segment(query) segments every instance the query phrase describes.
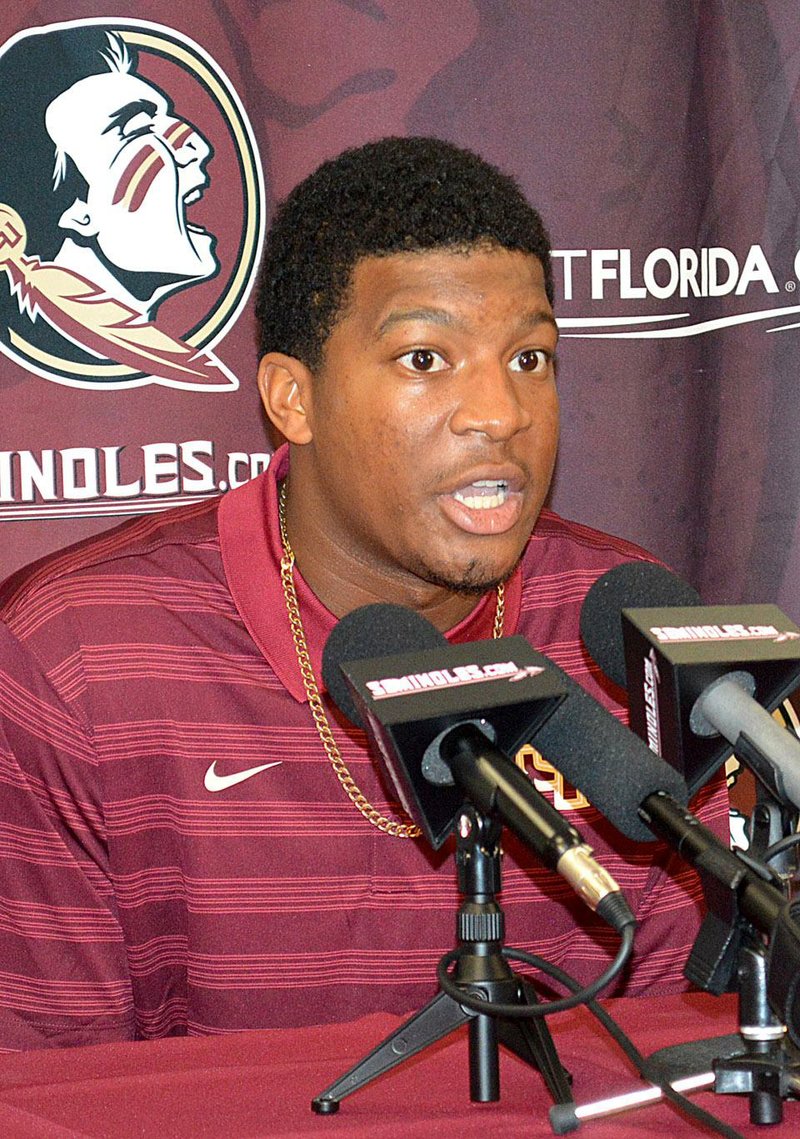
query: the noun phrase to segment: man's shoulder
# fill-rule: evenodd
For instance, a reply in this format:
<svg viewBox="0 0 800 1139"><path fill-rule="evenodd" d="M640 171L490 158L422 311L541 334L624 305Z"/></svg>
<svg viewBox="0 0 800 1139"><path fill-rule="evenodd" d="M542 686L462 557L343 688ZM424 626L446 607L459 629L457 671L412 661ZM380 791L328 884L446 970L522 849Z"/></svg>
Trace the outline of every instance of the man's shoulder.
<svg viewBox="0 0 800 1139"><path fill-rule="evenodd" d="M607 533L581 522L575 522L545 508L541 513L531 536L532 543L552 544L563 543L565 548L583 549L604 551L612 558L624 558L644 560L651 563L656 559L641 546L617 535Z"/></svg>
<svg viewBox="0 0 800 1139"><path fill-rule="evenodd" d="M602 568L609 568L621 562L633 560L657 561L657 559L642 547L631 541L602 531L584 524L564 518L549 509L543 509L535 526L525 554L525 565L535 568L543 559L566 560L568 565L590 565L608 563Z"/></svg>
<svg viewBox="0 0 800 1139"><path fill-rule="evenodd" d="M194 552L204 550L212 556L218 548L217 509L219 500L215 498L166 510L144 518L131 520L43 557L15 572L0 585L0 618L9 621L45 595L52 595L58 591L101 576L105 579L129 577L140 573L157 552L164 552L159 560L160 572L169 576L170 554L176 565L176 572L185 577L190 560L184 555L190 547Z"/></svg>
<svg viewBox="0 0 800 1139"><path fill-rule="evenodd" d="M572 650L559 657L564 645L577 643L580 610L587 593L596 580L611 568L623 562L640 560L653 561L657 560L639 545L580 523L565 519L549 510L543 510L537 522L522 559L522 589L520 615L520 631L534 638L538 647L555 655L559 664L571 671L568 658Z"/></svg>

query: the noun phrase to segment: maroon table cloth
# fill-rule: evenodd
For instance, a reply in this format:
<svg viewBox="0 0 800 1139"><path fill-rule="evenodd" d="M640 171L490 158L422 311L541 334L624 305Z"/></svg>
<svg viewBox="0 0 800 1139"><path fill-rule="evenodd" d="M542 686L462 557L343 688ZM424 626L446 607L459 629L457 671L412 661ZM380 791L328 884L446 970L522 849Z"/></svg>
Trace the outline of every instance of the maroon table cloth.
<svg viewBox="0 0 800 1139"><path fill-rule="evenodd" d="M352 1023L310 1029L257 1031L212 1038L174 1038L161 1041L32 1052L0 1057L0 1134L5 1138L64 1139L68 1136L177 1139L181 1137L314 1136L318 1139L360 1136L413 1139L485 1139L552 1135L548 1114L550 1099L539 1074L503 1050L501 1064L501 1100L494 1104L472 1104L468 1096L468 1043L464 1028L342 1101L338 1115L318 1116L311 1111L309 1102L401 1023L397 1017L374 1015ZM664 998L612 1000L606 1005L644 1053L669 1044L723 1034L735 1029L735 998L696 994ZM642 1086L617 1047L584 1009L578 1009L549 1019L562 1062L572 1071L577 1104ZM589 1139L706 1134L662 1101L625 1114L583 1123L579 1131ZM703 1092L691 1097L748 1136L760 1135L782 1139L800 1134L800 1104L787 1102L781 1125L760 1128L749 1123L747 1098Z"/></svg>

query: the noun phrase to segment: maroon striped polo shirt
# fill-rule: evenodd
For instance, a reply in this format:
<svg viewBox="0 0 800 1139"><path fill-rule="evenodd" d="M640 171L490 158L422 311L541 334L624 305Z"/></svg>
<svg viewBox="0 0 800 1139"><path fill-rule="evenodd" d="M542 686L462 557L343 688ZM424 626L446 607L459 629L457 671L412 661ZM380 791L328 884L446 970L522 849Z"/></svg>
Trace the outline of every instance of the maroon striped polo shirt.
<svg viewBox="0 0 800 1139"><path fill-rule="evenodd" d="M0 1049L11 1049L330 1022L381 1010L400 1013L417 1008L434 995L436 960L455 945L456 877L450 844L435 854L424 841L391 838L368 824L342 792L313 724L297 664L279 574L276 482L289 460L280 452L265 475L216 500L131 522L42 561L5 583L0 603ZM579 828L624 889L639 919L635 961L624 982L627 993L668 992L682 986L681 971L697 928L701 892L694 874L660 846L628 843L534 754L524 751L518 759ZM645 555L637 547L543 512L507 593L506 632L521 632L619 715L623 714L590 672L577 635L580 605L592 581L613 564ZM567 885L509 836L505 844L502 897L509 944L541 955L585 980L599 973L616 950L616 936L577 901ZM334 734L356 783L375 806L392 815L398 810L358 731L332 714ZM314 668L335 619L295 576ZM488 597L449 636L470 641L491 635L495 598ZM719 781L703 793L698 813L722 835L727 834L727 796Z"/></svg>

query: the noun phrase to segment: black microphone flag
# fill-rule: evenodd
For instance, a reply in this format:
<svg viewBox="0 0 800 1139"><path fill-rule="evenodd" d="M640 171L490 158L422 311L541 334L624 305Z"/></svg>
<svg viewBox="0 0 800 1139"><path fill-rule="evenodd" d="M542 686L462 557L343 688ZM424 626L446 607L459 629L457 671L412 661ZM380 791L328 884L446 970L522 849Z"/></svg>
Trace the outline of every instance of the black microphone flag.
<svg viewBox="0 0 800 1139"><path fill-rule="evenodd" d="M449 836L464 802L464 792L456 786L439 753L439 742L453 726L472 723L503 753L513 756L564 699L565 691L558 678L523 636L512 636L497 640L450 644L411 652L356 658L356 651L336 642L326 653L345 677L352 697L350 705L335 690L335 678L327 679L331 669L322 669L333 697L347 716L366 727L386 766L406 812L418 822L430 844L437 850ZM345 619L338 628L350 628ZM395 608L381 605L381 611Z"/></svg>
<svg viewBox="0 0 800 1139"><path fill-rule="evenodd" d="M547 866L559 872L585 903L619 931L635 921L616 881L597 863L576 829L538 791L510 756L554 715L569 689L567 678L521 636L452 645L425 618L401 607L378 603L346 614L330 635L323 656L323 676L332 699L347 717L362 725L380 757L408 814L417 821L431 844L437 849L453 830L467 799L486 815L497 818L527 844ZM416 641L417 650L376 656L377 646L411 648Z"/></svg>
<svg viewBox="0 0 800 1139"><path fill-rule="evenodd" d="M757 706L772 712L800 683L800 629L774 605L750 604L728 606L687 603L687 586L663 567L647 563L626 563L605 574L589 591L581 614L581 632L588 650L604 672L628 692L631 728L683 776L692 794L705 784L732 752L735 741L725 736L723 727L730 702L746 693ZM654 594L659 604L649 604Z"/></svg>

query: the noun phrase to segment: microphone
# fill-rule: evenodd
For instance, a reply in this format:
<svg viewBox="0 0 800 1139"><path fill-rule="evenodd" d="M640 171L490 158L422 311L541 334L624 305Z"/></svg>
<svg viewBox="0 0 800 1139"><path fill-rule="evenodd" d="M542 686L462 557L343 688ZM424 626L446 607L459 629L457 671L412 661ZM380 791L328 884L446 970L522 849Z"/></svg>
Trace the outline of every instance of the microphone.
<svg viewBox="0 0 800 1139"><path fill-rule="evenodd" d="M684 974L691 983L716 995L730 990L738 964L736 949L742 936L742 918L769 938L766 972L767 978L766 1001L796 1045L800 1046L800 911L797 903L791 903L778 888L762 878L685 807L664 791L655 788L642 800L638 814L651 830L699 872L710 908L684 968ZM584 791L588 798L592 797L591 776Z"/></svg>
<svg viewBox="0 0 800 1139"><path fill-rule="evenodd" d="M679 773L660 759L635 735L574 680L547 658L543 658L566 692L568 697L551 714L545 723L534 728L528 741L627 838L639 843L653 841L652 831L639 816L640 805L650 792L661 789L681 805L688 802L689 792Z"/></svg>
<svg viewBox="0 0 800 1139"><path fill-rule="evenodd" d="M773 605L704 606L693 589L662 566L641 562L621 564L602 576L589 590L581 612L581 635L590 654L608 677L629 691L631 727L684 776L692 792L705 783L733 749L780 801L800 807L800 742L769 714L800 681L800 630Z"/></svg>
<svg viewBox="0 0 800 1139"><path fill-rule="evenodd" d="M425 618L403 607L380 604L362 607L345 616L332 631L323 653L322 676L332 700L348 719L364 728L407 809L437 849L450 832L466 797L486 815L497 817L534 850L546 866L559 872L587 905L619 930L635 920L615 880L591 857L591 849L499 745L503 738L518 746L563 702L563 692L548 661L519 636L452 646Z"/></svg>
<svg viewBox="0 0 800 1139"><path fill-rule="evenodd" d="M379 603L362 607L345 616L333 629L323 651L322 676L332 700L348 720L364 728L405 809L419 823L431 845L438 849L450 834L465 800L439 750L447 730L465 722L477 727L503 752L515 752L531 731L563 697L563 691L524 638L514 637L451 646L440 632L420 614L400 606ZM479 702L482 712L473 711Z"/></svg>
<svg viewBox="0 0 800 1139"><path fill-rule="evenodd" d="M708 730L721 734L756 771L794 797L800 790L800 745L752 696L774 706L793 688L798 676L798 632L780 611L771 606L704 607L694 589L662 566L643 562L621 564L604 575L589 589L581 614L581 633L589 653L612 680L624 687L627 678L631 693L631 720L650 744L663 743L664 753L698 787L729 750L725 744L709 751ZM737 962L728 951L735 940L727 931L738 914L770 938L767 972L767 1000L774 1013L787 1028L795 1044L800 1042L800 905L761 877L688 811L655 787L641 802L639 814L649 827L699 871L715 902L687 963L684 975L702 988L719 993L730 983ZM584 793L591 799L592 789L584 785Z"/></svg>
<svg viewBox="0 0 800 1139"><path fill-rule="evenodd" d="M768 990L768 1003L788 1028L795 1043L800 1043L800 937L794 913L781 891L758 876L685 807L689 792L679 774L542 654L528 647L528 662L539 662L542 671L530 683L550 677L548 692L561 691L561 699L544 701L545 712L532 717L528 739L625 835L635 840L659 837L699 871L705 881L716 884L715 895L734 894L739 913L760 931L771 936ZM394 776L393 759L374 709L385 699L363 682L384 672L387 659L357 661L358 653L380 651L377 630L381 610L390 628L394 622L393 606L368 606L349 615L336 627L338 652L324 650L323 677L333 698L339 690L345 714L354 712ZM429 745L445 765L451 747L460 747L461 733L471 726L450 717L449 726L437 739L433 722L428 724ZM688 979L710 990L706 942L691 955L685 971ZM425 619L400 608L410 642L419 634L429 639L441 636ZM419 755L396 756L412 784L426 783ZM524 798L538 806L540 800L554 811L506 755L497 758L516 771L525 784ZM449 651L488 648L498 657L497 644L526 643L521 637L449 647ZM425 675L393 677L399 689L403 681L425 683ZM388 657L388 664L402 666L415 657ZM518 667L515 661L506 663L506 685L513 677L507 670ZM545 861L554 850L545 837ZM357 630L350 647L350 629L354 623ZM617 888L610 896L625 902ZM486 720L481 719L482 730L492 730ZM454 733L451 742L444 742L449 731ZM562 826L574 831L558 814ZM470 760L468 739L463 748ZM355 694L361 715L349 693ZM441 650L433 653L441 664ZM346 661L352 651L354 663Z"/></svg>

